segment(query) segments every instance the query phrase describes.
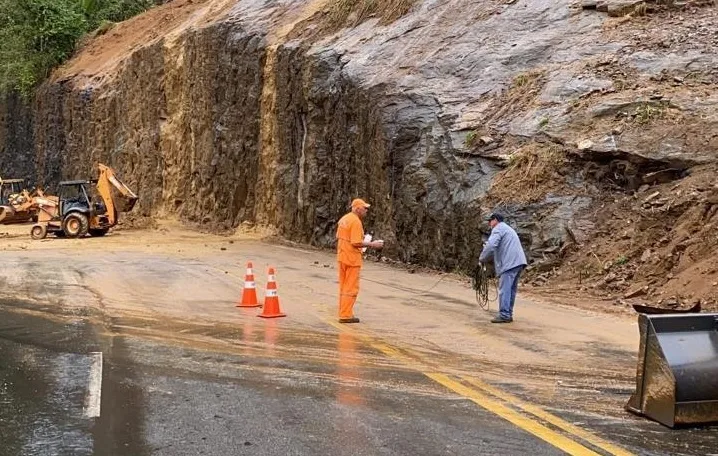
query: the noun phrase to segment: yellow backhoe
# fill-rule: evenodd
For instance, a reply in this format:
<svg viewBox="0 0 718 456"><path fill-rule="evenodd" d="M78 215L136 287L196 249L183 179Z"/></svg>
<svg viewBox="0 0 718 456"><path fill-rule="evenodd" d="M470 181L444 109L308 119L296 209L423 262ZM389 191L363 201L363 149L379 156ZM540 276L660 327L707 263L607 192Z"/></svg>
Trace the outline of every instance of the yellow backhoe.
<svg viewBox="0 0 718 456"><path fill-rule="evenodd" d="M31 198L38 195L38 190L33 190L32 194L26 190L27 186L26 179L4 179L0 178L0 224L10 224L27 222L31 220L35 221L37 217L37 212L32 208L21 210Z"/></svg>
<svg viewBox="0 0 718 456"><path fill-rule="evenodd" d="M59 236L75 238L87 235L96 236L104 236L118 221L118 213L131 211L139 197L117 178L114 169L99 163L99 179L66 181L60 182L58 196L47 196L40 192L27 202L28 209L37 210L37 223L31 227L31 238L36 239L44 239L49 232Z"/></svg>

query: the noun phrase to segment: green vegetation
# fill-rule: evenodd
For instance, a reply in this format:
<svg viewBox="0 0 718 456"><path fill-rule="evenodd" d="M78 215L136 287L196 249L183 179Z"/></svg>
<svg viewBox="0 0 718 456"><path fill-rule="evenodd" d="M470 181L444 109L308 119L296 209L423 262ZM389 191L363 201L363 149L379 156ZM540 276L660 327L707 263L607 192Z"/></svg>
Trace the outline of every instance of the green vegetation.
<svg viewBox="0 0 718 456"><path fill-rule="evenodd" d="M465 145L468 147L473 147L475 143L477 138L477 134L476 131L470 131L465 138Z"/></svg>
<svg viewBox="0 0 718 456"><path fill-rule="evenodd" d="M543 73L539 71L534 71L530 72L524 73L519 74L513 78L511 86L514 89L526 87L532 84L537 81L542 77Z"/></svg>
<svg viewBox="0 0 718 456"><path fill-rule="evenodd" d="M665 105L658 103L644 103L639 106L636 109L634 116L637 122L641 124L645 124L661 118L665 117L666 111Z"/></svg>
<svg viewBox="0 0 718 456"><path fill-rule="evenodd" d="M336 0L330 3L326 25L329 31L336 31L344 27L354 27L371 18L379 18L380 25L387 25L400 18L409 12L414 4L416 0Z"/></svg>
<svg viewBox="0 0 718 456"><path fill-rule="evenodd" d="M614 264L620 266L620 265L624 265L628 263L628 258L624 256L621 256L617 258Z"/></svg>
<svg viewBox="0 0 718 456"><path fill-rule="evenodd" d="M565 180L560 173L570 161L565 149L555 144L531 143L523 146L511 154L507 161L506 166L493 180L489 193L491 199L498 205L515 203L522 204L527 204L539 201L550 193L558 194L562 192Z"/></svg>
<svg viewBox="0 0 718 456"><path fill-rule="evenodd" d="M77 40L83 35L110 21L115 22L124 20L137 14L154 5L154 0L0 0L0 83L0 93L15 91L27 96L37 84L47 77L52 69L70 57L74 51Z"/></svg>

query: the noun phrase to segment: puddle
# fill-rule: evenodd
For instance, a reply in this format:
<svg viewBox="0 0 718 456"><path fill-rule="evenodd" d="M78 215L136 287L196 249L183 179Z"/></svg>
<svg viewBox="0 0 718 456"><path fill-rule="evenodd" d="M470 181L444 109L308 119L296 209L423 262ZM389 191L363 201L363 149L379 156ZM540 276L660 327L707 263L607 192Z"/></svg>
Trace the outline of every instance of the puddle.
<svg viewBox="0 0 718 456"><path fill-rule="evenodd" d="M143 402L142 391L133 380L132 366L128 363L122 338L97 335L106 333L89 320L75 317L60 318L50 315L46 318L28 313L27 303L0 301L0 440L2 444L0 455L100 455L139 456L150 453L143 441ZM102 415L97 419L85 417L85 404L88 390L91 352L102 351L104 362L101 404Z"/></svg>

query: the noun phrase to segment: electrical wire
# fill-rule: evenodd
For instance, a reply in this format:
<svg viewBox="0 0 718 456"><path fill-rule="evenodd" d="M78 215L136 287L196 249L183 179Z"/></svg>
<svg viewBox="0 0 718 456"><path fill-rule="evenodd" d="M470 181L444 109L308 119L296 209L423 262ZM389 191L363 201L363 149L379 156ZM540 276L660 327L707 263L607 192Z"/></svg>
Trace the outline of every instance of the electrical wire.
<svg viewBox="0 0 718 456"><path fill-rule="evenodd" d="M484 265L478 265L475 270L471 278L472 282L472 287L476 292L476 298L477 302L482 309L486 311L490 311L490 302L495 302L498 298L498 288L497 279L491 276ZM374 280L367 278L362 278L362 280L386 286L401 291L419 295L426 294L438 286L448 275L445 273L428 288L421 290L397 285L378 280Z"/></svg>
<svg viewBox="0 0 718 456"><path fill-rule="evenodd" d="M472 287L476 292L476 298L477 302L482 309L487 311L490 310L490 302L496 300L498 296L498 288L496 279L489 276L487 269L484 265L477 265L472 276Z"/></svg>
<svg viewBox="0 0 718 456"><path fill-rule="evenodd" d="M383 281L368 279L370 278L362 278L362 281L367 281L386 286L393 289L400 291L408 292L420 295L425 294L437 287L449 274L443 273L439 279L430 287L426 289L422 290L418 290L413 288L395 285Z"/></svg>

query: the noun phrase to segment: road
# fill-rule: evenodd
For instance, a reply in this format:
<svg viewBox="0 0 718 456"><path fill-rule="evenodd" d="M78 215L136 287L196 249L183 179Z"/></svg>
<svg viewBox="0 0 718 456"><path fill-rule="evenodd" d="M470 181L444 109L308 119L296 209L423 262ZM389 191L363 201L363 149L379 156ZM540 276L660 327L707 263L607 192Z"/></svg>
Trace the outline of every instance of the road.
<svg viewBox="0 0 718 456"><path fill-rule="evenodd" d="M221 237L187 231L169 222L155 230L120 231L101 239L29 241L25 227L3 227L0 249L4 264L0 285L0 431L1 455L276 455L605 454L709 454L718 448L717 428L671 430L622 410L634 387L638 333L633 315L612 315L521 296L512 325L490 325L491 314L479 310L469 285L456 276L409 272L375 262L367 262L356 312L363 322L355 326L336 323L337 280L332 253L266 243L248 235ZM237 309L246 262L253 261L261 300L268 266L276 267L281 306L287 318L257 319L258 309Z"/></svg>

